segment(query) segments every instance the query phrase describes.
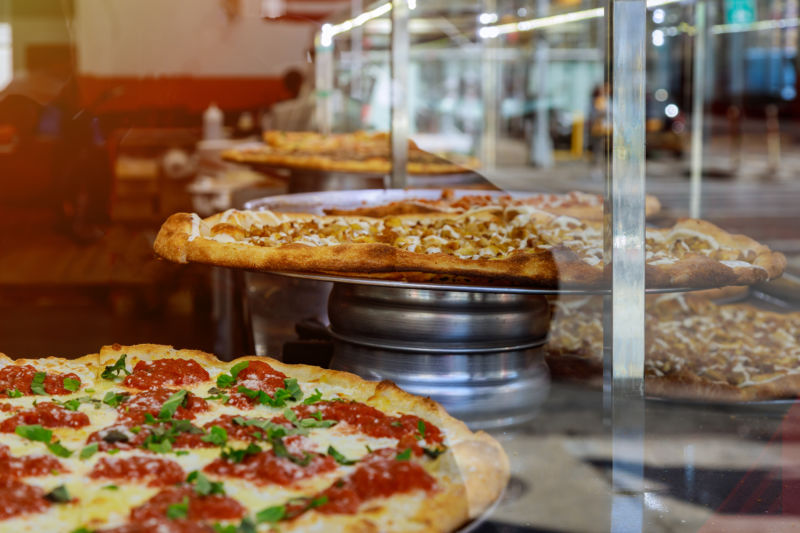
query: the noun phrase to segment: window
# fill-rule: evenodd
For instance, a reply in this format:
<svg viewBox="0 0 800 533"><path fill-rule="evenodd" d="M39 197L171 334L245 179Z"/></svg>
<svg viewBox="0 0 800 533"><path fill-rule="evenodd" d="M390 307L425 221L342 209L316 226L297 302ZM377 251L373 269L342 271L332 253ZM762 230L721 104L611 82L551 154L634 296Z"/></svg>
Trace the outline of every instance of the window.
<svg viewBox="0 0 800 533"><path fill-rule="evenodd" d="M10 82L13 76L12 53L12 38L11 25L8 23L0 23L0 90L4 89Z"/></svg>

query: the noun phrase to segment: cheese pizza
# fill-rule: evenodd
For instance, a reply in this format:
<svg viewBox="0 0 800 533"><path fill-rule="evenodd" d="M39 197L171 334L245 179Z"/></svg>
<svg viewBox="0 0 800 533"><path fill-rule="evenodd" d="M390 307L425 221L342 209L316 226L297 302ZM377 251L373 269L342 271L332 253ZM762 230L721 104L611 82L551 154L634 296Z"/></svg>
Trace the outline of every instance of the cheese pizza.
<svg viewBox="0 0 800 533"><path fill-rule="evenodd" d="M224 364L208 353L156 345L113 346L75 360L53 358L22 360L0 359L0 530L19 532L112 533L165 532L235 533L313 531L451 531L483 512L501 493L509 477L508 460L499 444L485 433L472 433L434 402L405 393L389 382L366 382L351 374L300 365L287 365L268 358L245 357Z"/></svg>
<svg viewBox="0 0 800 533"><path fill-rule="evenodd" d="M195 214L177 213L164 223L155 241L155 250L161 257L181 263L196 262L266 271L338 273L409 280L434 281L460 280L545 287L568 286L590 287L602 284L604 273L601 223L552 214L530 206L515 205L474 210L461 214L435 213L378 218L277 213L268 211L226 211L203 220ZM779 276L785 265L785 257L744 236L730 234L702 220L686 219L669 228L646 230L646 273L649 286L668 287L683 286L700 287L752 283Z"/></svg>
<svg viewBox="0 0 800 533"><path fill-rule="evenodd" d="M410 214L433 213L464 213L477 208L517 206L529 206L558 215L563 215L584 220L601 221L603 214L603 200L602 195L573 191L564 194L550 193L531 194L527 193L505 194L469 194L457 196L453 189L443 189L439 198L420 198L412 197L384 204L362 206L351 208L330 208L324 210L326 214L334 215L380 217ZM659 212L661 206L659 201L655 196L647 195L645 201L645 214L649 217Z"/></svg>
<svg viewBox="0 0 800 533"><path fill-rule="evenodd" d="M359 131L354 133L325 135L313 132L298 132L266 131L264 135L265 144L240 146L223 152L221 157L232 162L256 164L283 168L309 169L322 171L385 174L391 171L391 151L389 135L384 132L370 133ZM407 170L409 174L426 175L462 173L477 166L477 159L453 154L446 159L420 149L413 141L409 140Z"/></svg>
<svg viewBox="0 0 800 533"><path fill-rule="evenodd" d="M758 400L796 397L800 392L800 313L774 313L743 303L717 305L706 297L688 294L670 294L648 297L646 317L645 387L647 395L727 400ZM602 300L598 297L567 298L554 301L554 313L547 350L547 361L554 376L583 379L599 378L602 374L603 329L602 324Z"/></svg>

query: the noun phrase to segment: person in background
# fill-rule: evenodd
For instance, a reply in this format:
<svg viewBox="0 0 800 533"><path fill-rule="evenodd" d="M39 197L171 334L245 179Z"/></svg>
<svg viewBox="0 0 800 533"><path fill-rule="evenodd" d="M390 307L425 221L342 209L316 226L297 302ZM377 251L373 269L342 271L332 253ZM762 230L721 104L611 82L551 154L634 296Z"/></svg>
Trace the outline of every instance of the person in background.
<svg viewBox="0 0 800 533"><path fill-rule="evenodd" d="M262 121L262 130L299 131L312 131L315 126L315 101L310 84L306 83L301 71L293 68L285 72L282 79L285 90L290 95L289 99L274 104Z"/></svg>

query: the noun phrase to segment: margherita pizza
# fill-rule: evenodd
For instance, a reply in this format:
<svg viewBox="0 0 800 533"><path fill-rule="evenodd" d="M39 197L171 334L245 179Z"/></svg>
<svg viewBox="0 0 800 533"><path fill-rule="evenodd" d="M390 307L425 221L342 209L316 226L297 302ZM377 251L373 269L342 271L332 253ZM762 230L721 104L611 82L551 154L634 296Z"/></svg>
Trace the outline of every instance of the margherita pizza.
<svg viewBox="0 0 800 533"><path fill-rule="evenodd" d="M471 194L456 196L455 191L451 189L443 189L440 197L435 199L410 197L402 200L379 205L366 205L349 209L335 208L325 209L325 213L332 215L380 217L410 214L435 213L449 213L460 214L475 209L490 207L529 206L557 215L563 215L584 220L602 221L603 211L603 199L600 195L574 191L563 194L550 193L534 194L521 193L513 195L509 194ZM645 214L649 217L660 211L660 203L656 197L647 194L645 201Z"/></svg>
<svg viewBox="0 0 800 533"><path fill-rule="evenodd" d="M176 213L164 223L155 242L155 252L167 259L181 263L195 262L268 271L335 273L412 280L477 280L483 282L549 287L562 286L597 286L603 282L602 223L555 215L529 206L515 205L474 210L461 214L440 213L407 215L379 218L276 213L268 211L229 211L204 219L192 214ZM669 228L646 230L646 272L648 285L659 287L705 287L754 283L781 275L785 264L785 257L742 235L732 235L703 220L686 219Z"/></svg>
<svg viewBox="0 0 800 533"><path fill-rule="evenodd" d="M282 168L312 169L325 171L385 174L391 171L391 152L389 135L383 132L369 133L361 131L353 133L325 135L313 132L296 132L266 131L264 135L265 144L242 146L223 152L222 158L235 162L257 164ZM477 166L477 159L454 155L446 159L420 149L413 141L409 140L407 170L409 174L426 175L463 173Z"/></svg>
<svg viewBox="0 0 800 533"><path fill-rule="evenodd" d="M367 382L350 374L301 365L286 365L268 358L246 357L225 364L207 353L155 345L114 346L76 360L57 359L23 360L0 359L0 527L1 531L131 533L223 533L315 531L451 531L486 509L501 494L509 475L507 458L498 443L484 433L472 433L434 402L407 394L389 382Z"/></svg>
<svg viewBox="0 0 800 533"><path fill-rule="evenodd" d="M783 314L766 311L747 304L717 305L703 296L671 294L648 297L646 320L645 388L648 395L666 397L683 397L725 400L757 400L796 397L800 392L800 313ZM602 324L602 300L598 297L564 298L554 301L554 313L548 345L548 363L554 376L584 379L602 376L603 329Z"/></svg>

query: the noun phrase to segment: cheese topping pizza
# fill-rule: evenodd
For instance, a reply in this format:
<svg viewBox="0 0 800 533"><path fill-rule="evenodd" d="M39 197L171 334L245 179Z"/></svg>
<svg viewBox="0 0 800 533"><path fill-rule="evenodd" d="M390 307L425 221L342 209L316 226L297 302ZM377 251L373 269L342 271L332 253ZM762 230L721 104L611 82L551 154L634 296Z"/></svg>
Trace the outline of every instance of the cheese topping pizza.
<svg viewBox="0 0 800 533"><path fill-rule="evenodd" d="M497 442L484 433L473 433L428 399L411 396L389 383L369 383L349 374L250 356L224 364L208 354L156 345L112 346L80 359L11 360L2 356L0 367L0 530L96 533L177 532L241 533L263 531L451 531L482 512L499 496L508 478L508 460Z"/></svg>
<svg viewBox="0 0 800 533"><path fill-rule="evenodd" d="M459 276L510 283L547 286L564 285L598 285L603 279L602 224L550 213L530 206L517 205L477 209L461 214L440 214L402 215L382 218L283 214L266 211L230 211L202 220L197 215L175 214L164 223L155 243L155 251L167 259L180 262L193 261L262 270L396 275L404 280L414 273L443 276ZM668 229L647 229L647 276L650 286L710 286L752 283L781 275L786 258L745 236L729 234L705 221L687 219Z"/></svg>
<svg viewBox="0 0 800 533"><path fill-rule="evenodd" d="M800 313L781 314L762 310L747 304L717 305L705 298L691 295L671 294L648 298L646 319L646 388L649 395L676 395L741 400L795 397L800 391ZM603 332L602 325L602 300L596 297L575 298L554 301L555 310L548 347L552 366L569 374L569 368L559 359L568 356L579 357L600 372L602 365Z"/></svg>
<svg viewBox="0 0 800 533"><path fill-rule="evenodd" d="M323 135L315 132L294 132L268 131L263 134L265 144L255 146L249 145L224 151L222 157L227 160L244 163L255 163L278 167L320 170L338 172L354 172L387 173L391 170L391 156L390 137L386 132L369 133L361 131L352 133ZM452 162L420 149L413 141L409 140L407 171L411 174L446 174L461 173L477 166L476 158L452 155L458 162Z"/></svg>
<svg viewBox="0 0 800 533"><path fill-rule="evenodd" d="M326 214L335 215L381 217L408 214L433 213L437 212L459 214L479 208L492 207L529 206L558 215L564 215L584 220L602 221L603 211L603 199L601 195L574 191L563 194L548 193L534 194L525 193L507 194L466 194L457 196L453 189L443 189L439 198L420 198L412 196L403 200L383 204L362 206L348 209L340 208L330 208L324 210ZM660 210L660 203L656 197L647 194L645 201L646 216L652 216Z"/></svg>

